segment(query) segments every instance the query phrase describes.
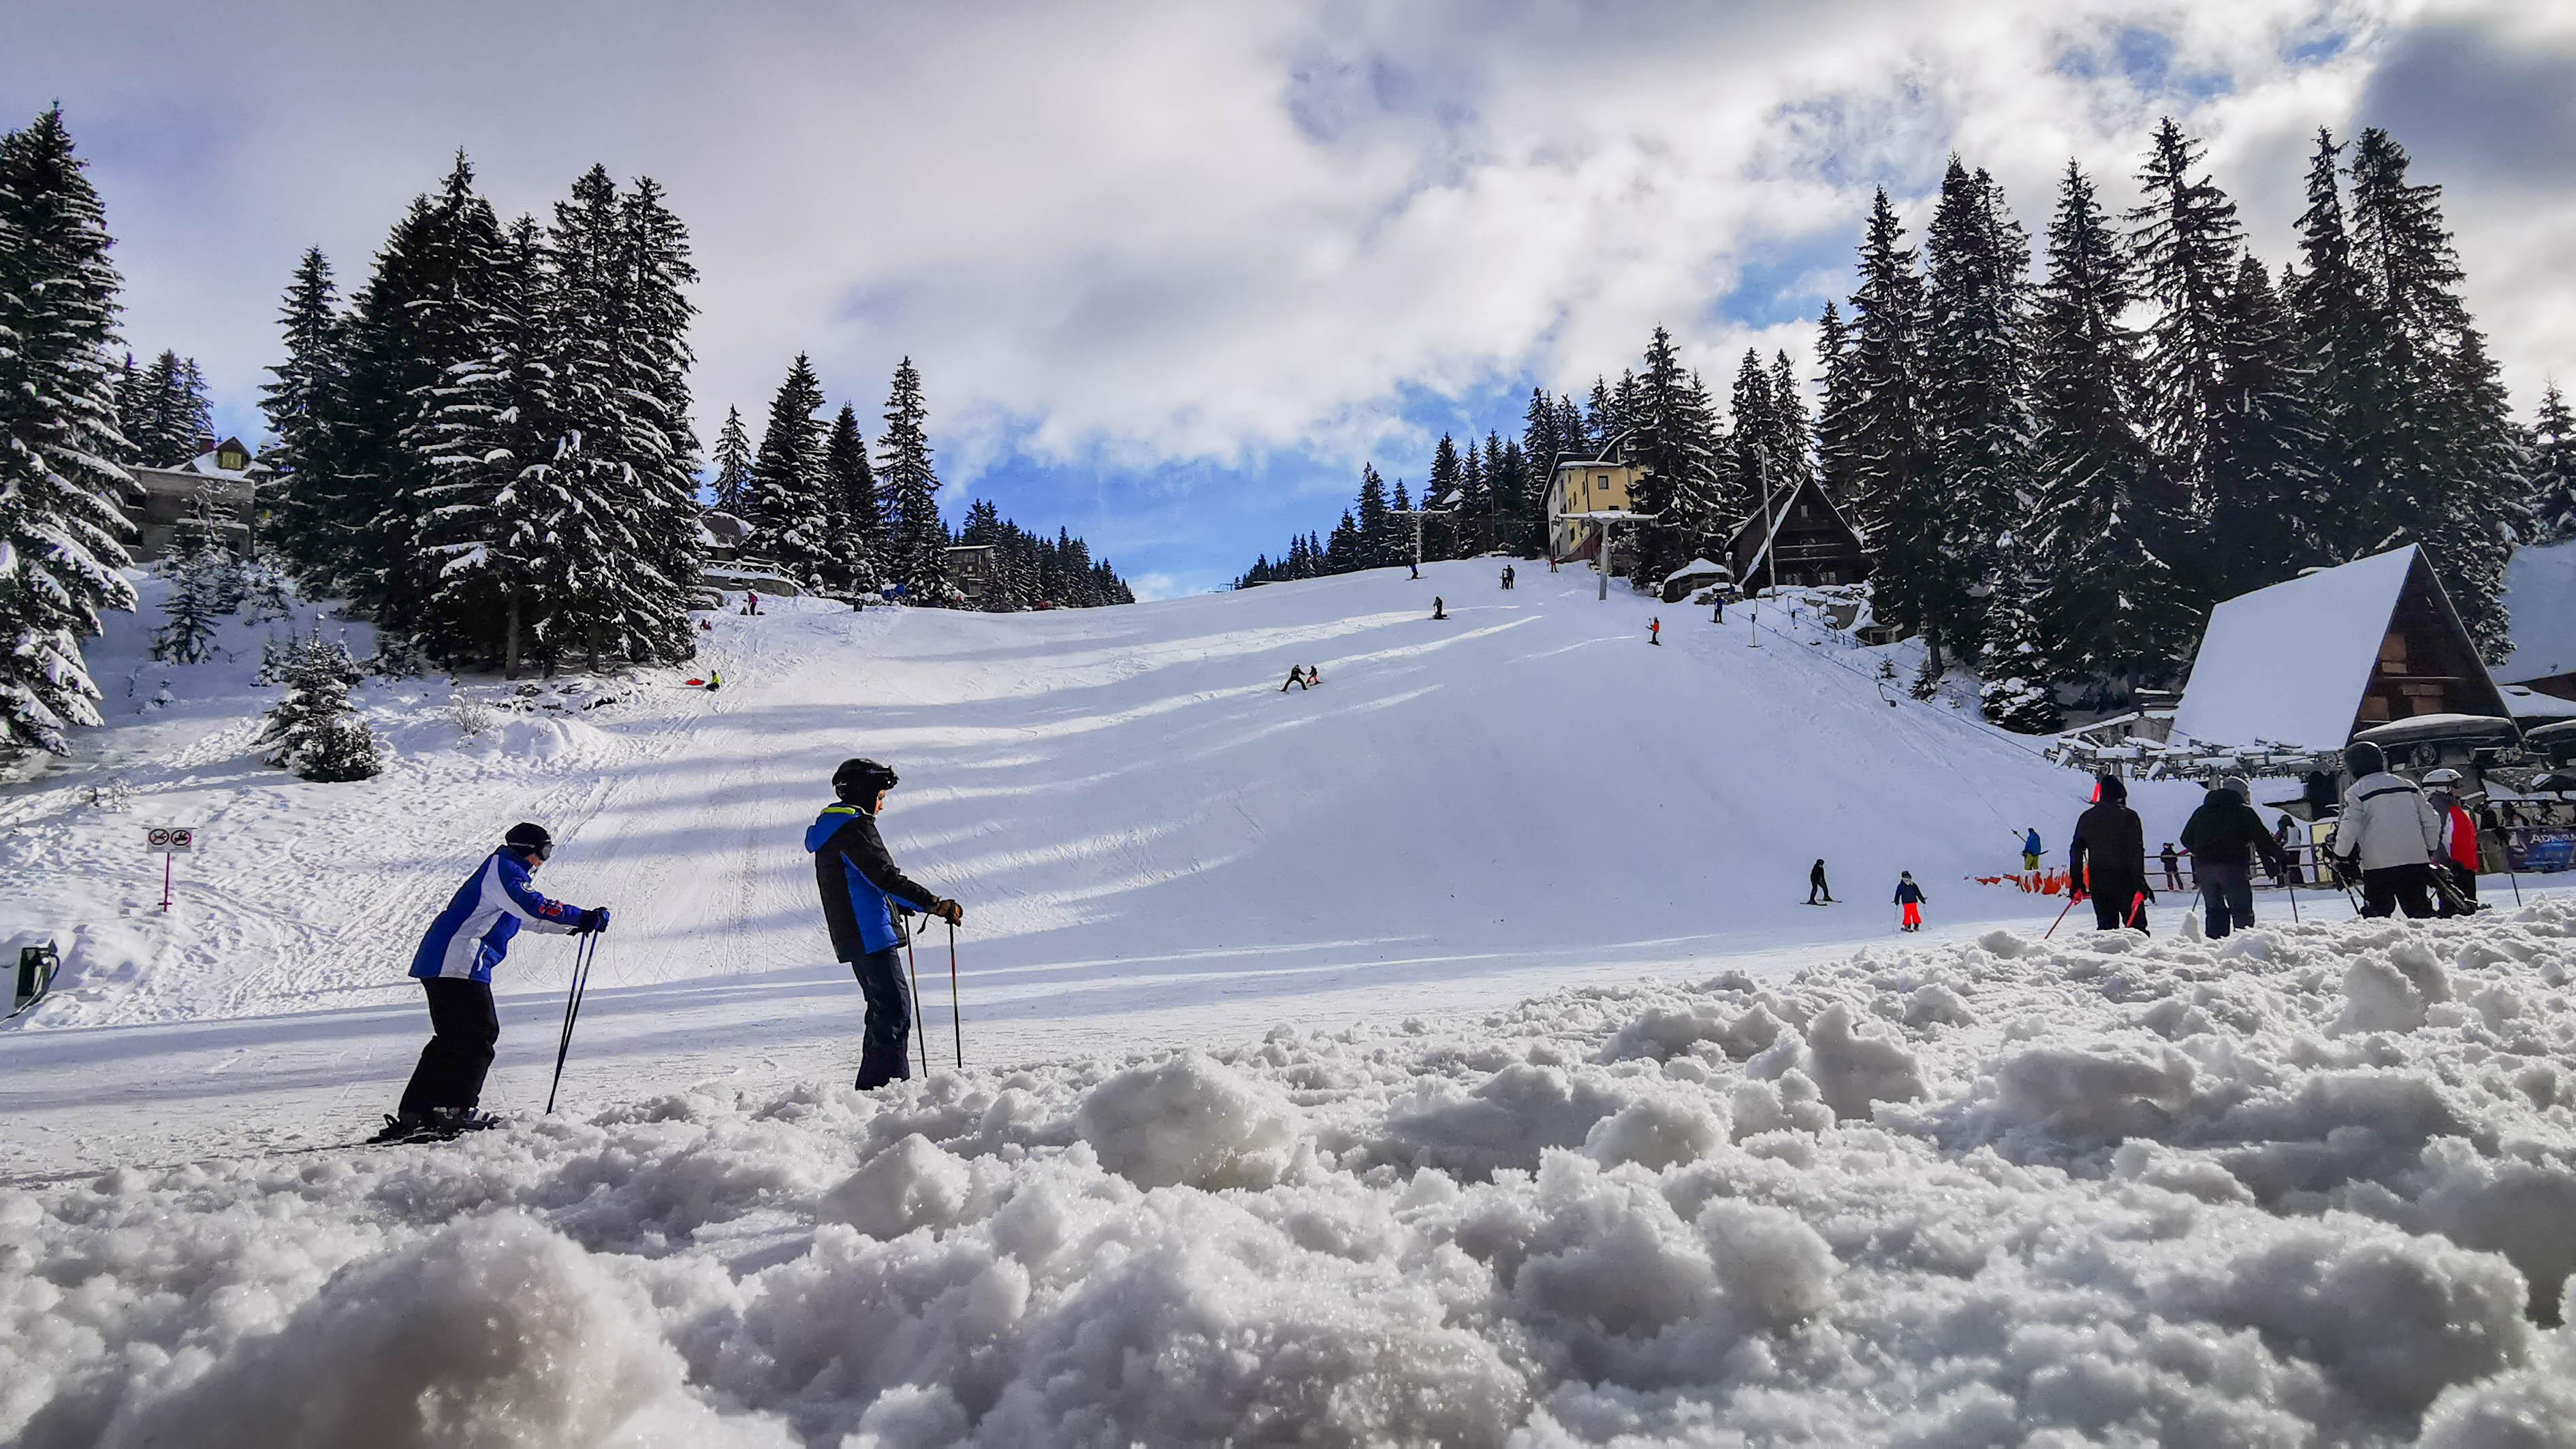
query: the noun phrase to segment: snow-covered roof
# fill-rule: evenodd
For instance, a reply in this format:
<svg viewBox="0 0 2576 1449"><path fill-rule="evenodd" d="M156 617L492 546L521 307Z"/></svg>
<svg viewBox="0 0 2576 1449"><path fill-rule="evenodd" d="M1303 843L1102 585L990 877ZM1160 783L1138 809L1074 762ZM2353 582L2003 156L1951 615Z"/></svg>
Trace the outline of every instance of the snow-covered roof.
<svg viewBox="0 0 2576 1449"><path fill-rule="evenodd" d="M2212 612L2174 721L2177 731L2208 743L2238 745L2266 742L2317 750L2337 749L2346 744L2391 618L2418 553L2412 544L2229 599Z"/></svg>
<svg viewBox="0 0 2576 1449"><path fill-rule="evenodd" d="M2555 720L2576 719L2576 701L2541 693L2524 686L2507 685L2499 687L2514 717L2518 720Z"/></svg>
<svg viewBox="0 0 2576 1449"><path fill-rule="evenodd" d="M1697 557L1666 575L1663 582L1667 583L1699 577L1729 576L1731 571L1724 565L1715 563L1703 557Z"/></svg>
<svg viewBox="0 0 2576 1449"><path fill-rule="evenodd" d="M203 476L228 480L242 480L273 471L258 461L252 451L237 438L226 438L211 448L192 458L175 470L195 473ZM219 456L227 450L240 454L246 461L246 467L239 469L226 469L218 466Z"/></svg>
<svg viewBox="0 0 2576 1449"><path fill-rule="evenodd" d="M2499 683L2518 683L2576 672L2576 541L2547 546L2518 548L2510 561L2505 575L2504 602L2509 614L2513 652L2490 672Z"/></svg>

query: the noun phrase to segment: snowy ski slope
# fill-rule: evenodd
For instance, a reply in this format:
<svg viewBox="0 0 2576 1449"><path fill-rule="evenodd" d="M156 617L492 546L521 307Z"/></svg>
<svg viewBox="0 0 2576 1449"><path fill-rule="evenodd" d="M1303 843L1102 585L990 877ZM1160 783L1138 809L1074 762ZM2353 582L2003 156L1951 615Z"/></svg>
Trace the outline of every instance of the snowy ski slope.
<svg viewBox="0 0 2576 1449"><path fill-rule="evenodd" d="M1885 702L1858 654L1614 592L1599 603L1588 575L1527 569L1511 593L1478 561L1105 610L993 616L772 601L763 617L717 616L698 667L722 670L718 694L658 672L599 709L521 716L468 741L445 716L446 680L369 687L365 702L399 753L387 775L359 785L303 785L259 764L251 742L267 693L249 685L260 628L232 625L235 663L166 670L143 657L147 619L124 622L100 650L117 714L91 759L14 790L0 874L0 942L57 936L71 962L61 996L0 1035L3 1169L84 1165L165 1135L210 1147L279 1141L370 1120L406 1070L422 1029L416 991L401 974L423 923L510 822L543 820L562 843L542 888L617 913L585 1013L576 1088L593 1102L716 1072L839 1074L853 1051L859 1000L825 945L800 835L840 758L867 753L904 773L885 827L899 861L968 904L965 999L977 1059L1001 1063L1107 1046L1257 1034L1272 1022L1483 1009L1552 987L1755 950L1817 960L1816 946L1886 934L1900 868L1926 883L1935 932L2048 915L2048 905L1962 879L2008 866L2025 825L2060 851L2085 781L1943 707ZM570 948L535 938L503 970L505 1039L494 1104L532 1109ZM158 916L159 867L137 848L143 820L200 824L209 849L180 863L177 910ZM1805 908L1805 867L1822 855L1849 905ZM85 791L110 772L136 787L129 814L89 807ZM2150 830L2170 835L2194 791L2148 798ZM1296 662L1320 666L1320 689L1279 692Z"/></svg>

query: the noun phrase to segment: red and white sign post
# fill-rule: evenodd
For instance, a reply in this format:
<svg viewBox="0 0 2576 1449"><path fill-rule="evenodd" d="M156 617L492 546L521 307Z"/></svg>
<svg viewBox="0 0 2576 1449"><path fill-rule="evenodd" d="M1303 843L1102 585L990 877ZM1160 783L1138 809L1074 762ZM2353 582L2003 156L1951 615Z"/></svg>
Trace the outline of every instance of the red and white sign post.
<svg viewBox="0 0 2576 1449"><path fill-rule="evenodd" d="M145 827L146 852L164 855L165 869L164 896L159 908L165 913L172 905L172 858L179 853L192 853L198 833L196 827L160 825Z"/></svg>

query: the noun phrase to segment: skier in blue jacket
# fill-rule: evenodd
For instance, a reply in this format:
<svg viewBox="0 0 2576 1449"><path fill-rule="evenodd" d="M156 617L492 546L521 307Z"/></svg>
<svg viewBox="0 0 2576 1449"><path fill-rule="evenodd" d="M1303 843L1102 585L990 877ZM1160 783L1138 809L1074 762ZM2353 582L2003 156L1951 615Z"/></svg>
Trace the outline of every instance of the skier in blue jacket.
<svg viewBox="0 0 2576 1449"><path fill-rule="evenodd" d="M805 846L814 856L819 895L837 959L850 965L865 999L863 1050L855 1086L864 1091L910 1077L909 1052L911 1008L903 977L900 948L909 940L899 912L918 912L962 925L963 907L912 880L893 864L875 821L898 777L891 768L869 759L845 760L832 777L837 802L824 808L806 833Z"/></svg>
<svg viewBox="0 0 2576 1449"><path fill-rule="evenodd" d="M434 1029L398 1106L376 1141L450 1136L496 1125L497 1119L476 1109L499 1031L490 978L523 925L548 933L576 934L605 931L610 916L606 909L585 910L546 898L532 888L532 873L551 857L554 842L543 826L523 822L508 830L504 842L459 889L435 919L416 950L409 974L422 982Z"/></svg>

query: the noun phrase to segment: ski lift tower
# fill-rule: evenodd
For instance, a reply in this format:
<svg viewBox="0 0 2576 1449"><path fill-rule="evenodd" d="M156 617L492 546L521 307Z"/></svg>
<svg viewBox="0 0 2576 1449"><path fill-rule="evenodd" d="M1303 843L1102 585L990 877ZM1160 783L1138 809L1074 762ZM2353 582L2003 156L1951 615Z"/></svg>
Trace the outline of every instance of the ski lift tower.
<svg viewBox="0 0 2576 1449"><path fill-rule="evenodd" d="M1597 599L1605 601L1616 527L1623 525L1644 525L1660 521L1661 513L1649 514L1625 510L1600 510L1567 516L1596 526L1599 530L1598 545L1595 562L1599 577Z"/></svg>
<svg viewBox="0 0 2576 1449"><path fill-rule="evenodd" d="M1458 494L1454 489L1443 502L1451 505L1443 508L1389 509L1394 516L1412 519L1413 533L1412 565L1416 572L1423 557L1424 520L1429 517L1447 517L1456 515Z"/></svg>

